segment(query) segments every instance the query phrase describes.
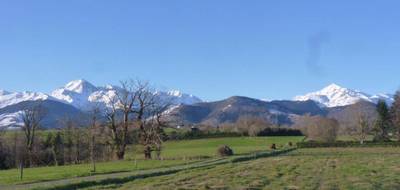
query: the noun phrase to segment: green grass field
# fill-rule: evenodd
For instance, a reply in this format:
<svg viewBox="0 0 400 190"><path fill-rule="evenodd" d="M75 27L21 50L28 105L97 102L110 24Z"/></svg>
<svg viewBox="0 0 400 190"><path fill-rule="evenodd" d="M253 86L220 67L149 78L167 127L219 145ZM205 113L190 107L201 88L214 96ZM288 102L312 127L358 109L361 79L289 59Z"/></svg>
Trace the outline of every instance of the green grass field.
<svg viewBox="0 0 400 190"><path fill-rule="evenodd" d="M174 141L166 142L164 145L164 150L161 156L166 159L162 161L156 160L140 160L144 157L137 146L134 150L138 153L134 154L132 149L128 151L127 160L103 163L97 163L97 173L91 173L91 165L89 164L76 165L53 167L28 168L24 170L24 179L19 181L19 171L16 169L6 170L0 171L0 184L15 184L36 182L43 181L48 181L82 176L86 176L107 173L141 170L164 167L182 164L186 164L188 159L215 157L218 146L227 144L232 147L236 154L240 154L263 150L267 150L272 143L283 146L289 142L295 142L300 141L303 137L236 137L234 138L225 138L203 139L196 140ZM137 157L137 166L134 161Z"/></svg>
<svg viewBox="0 0 400 190"><path fill-rule="evenodd" d="M162 161L154 160L138 160L135 166L135 161L118 161L98 163L96 166L97 170L96 173L91 173L92 165L88 164L84 164L63 166L37 167L39 168L26 168L24 171L24 179L21 181L19 178L19 170L17 169L6 170L0 171L0 184L15 184L54 180L74 177L87 176L99 174L121 172L140 170L156 168L159 168L176 165L184 163L184 160L166 160Z"/></svg>
<svg viewBox="0 0 400 190"><path fill-rule="evenodd" d="M320 148L318 149L303 149L297 150L287 155L260 159L232 164L226 164L213 167L183 171L175 174L132 181L127 183L92 187L87 189L196 189L400 189L400 148Z"/></svg>
<svg viewBox="0 0 400 190"><path fill-rule="evenodd" d="M304 137L232 137L230 138L218 138L202 139L194 140L172 141L166 142L164 146L164 150L161 156L166 159L182 159L186 158L207 157L215 157L217 148L222 145L228 145L233 149L235 154L240 154L258 151L267 150L271 144L275 143L278 147L282 147L288 144L289 141L295 143L301 141ZM143 158L140 148L136 148L138 158ZM135 155L128 155L128 158L133 159Z"/></svg>

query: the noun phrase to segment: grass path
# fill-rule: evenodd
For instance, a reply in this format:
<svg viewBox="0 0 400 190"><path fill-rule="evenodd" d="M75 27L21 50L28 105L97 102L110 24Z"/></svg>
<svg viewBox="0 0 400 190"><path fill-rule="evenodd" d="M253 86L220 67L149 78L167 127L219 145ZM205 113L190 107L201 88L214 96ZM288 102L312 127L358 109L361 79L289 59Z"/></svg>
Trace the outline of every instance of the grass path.
<svg viewBox="0 0 400 190"><path fill-rule="evenodd" d="M4 190L35 189L74 189L87 188L92 186L105 185L109 185L126 183L138 179L142 179L150 177L160 176L172 174L180 172L187 170L193 170L201 168L211 168L220 165L224 164L240 162L277 155L289 152L295 149L284 149L286 150L274 151L267 151L241 155L230 157L213 159L182 165L158 169L142 170L144 171L127 172L108 174L92 176L80 177L69 179L58 180L43 182L28 184L12 185L0 186L0 189Z"/></svg>

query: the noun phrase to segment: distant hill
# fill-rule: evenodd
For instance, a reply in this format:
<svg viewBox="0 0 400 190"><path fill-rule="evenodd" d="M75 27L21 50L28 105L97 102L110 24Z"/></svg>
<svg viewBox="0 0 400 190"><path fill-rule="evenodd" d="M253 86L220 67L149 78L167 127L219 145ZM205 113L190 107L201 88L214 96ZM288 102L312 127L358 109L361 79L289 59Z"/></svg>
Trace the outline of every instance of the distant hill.
<svg viewBox="0 0 400 190"><path fill-rule="evenodd" d="M39 101L26 101L11 105L0 109L0 116L2 116L0 122L6 124L8 121L10 126L17 126L22 124L21 115L23 110L32 106L40 104L40 106L44 109L46 114L42 123L42 128L61 128L60 124L61 120L67 118L71 118L81 122L84 124L85 120L85 113L74 107L73 106L56 101L52 100L43 100Z"/></svg>
<svg viewBox="0 0 400 190"><path fill-rule="evenodd" d="M313 101L274 101L268 102L246 97L236 96L220 101L199 103L191 105L181 105L170 111L169 115L170 119L179 123L203 123L215 125L227 122L235 122L240 116L247 115L261 117L267 119L276 124L292 124L292 119L290 118L300 115L310 114L311 115L326 115L326 110L320 107Z"/></svg>

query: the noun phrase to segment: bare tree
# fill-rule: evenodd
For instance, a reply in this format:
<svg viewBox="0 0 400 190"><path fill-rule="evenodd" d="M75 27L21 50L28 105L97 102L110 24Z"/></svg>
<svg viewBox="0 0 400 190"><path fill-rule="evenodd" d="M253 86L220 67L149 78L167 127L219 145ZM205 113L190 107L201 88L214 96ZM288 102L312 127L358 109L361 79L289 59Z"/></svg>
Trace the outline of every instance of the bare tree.
<svg viewBox="0 0 400 190"><path fill-rule="evenodd" d="M164 139L164 128L168 127L168 121L162 117L164 117L164 111L168 109L170 105L169 101L159 99L156 96L153 100L153 104L149 107L149 118L145 120L144 131L142 131L142 135L146 135L144 140L145 152L145 159L151 159L151 151L153 148L156 152L157 159L161 159L162 146Z"/></svg>
<svg viewBox="0 0 400 190"><path fill-rule="evenodd" d="M367 136L370 131L370 124L365 114L360 114L358 118L358 127L356 133L360 142L360 144L364 144L365 139L366 141Z"/></svg>
<svg viewBox="0 0 400 190"><path fill-rule="evenodd" d="M313 116L305 115L307 116L303 116L297 122L294 127L300 129L306 136L309 140L325 142L332 142L336 140L338 130L339 126L337 120L323 117L319 116Z"/></svg>
<svg viewBox="0 0 400 190"><path fill-rule="evenodd" d="M166 100L161 101L157 96L147 81L133 80L121 81L121 88L115 92L115 96L109 97L110 106L106 112L108 123L107 125L111 132L111 136L112 142L116 151L116 155L118 159L123 159L125 154L127 144L129 143L128 136L129 131L134 127L139 130L139 141L144 147L144 154L146 159L150 159L152 150L154 149L161 152L161 148L162 140L158 140L162 130L161 129L165 123L162 119L162 112L166 110L169 106ZM120 119L119 115L122 115L122 119Z"/></svg>
<svg viewBox="0 0 400 190"><path fill-rule="evenodd" d="M115 152L118 159L122 159L124 158L119 155L121 155L122 139L120 132L120 127L119 122L117 116L118 113L117 106L118 101L116 97L109 97L110 107L106 109L107 127L110 129L111 135L110 134L113 152Z"/></svg>
<svg viewBox="0 0 400 190"><path fill-rule="evenodd" d="M45 112L41 104L38 104L25 109L24 108L22 115L23 125L21 128L24 133L25 141L25 146L26 152L28 159L28 165L30 168L33 164L33 150L35 142L35 136L36 130L40 127L41 123L45 116ZM22 158L20 164L20 177L22 180L23 176L23 169L25 166L25 160L26 162L25 156L22 155Z"/></svg>
<svg viewBox="0 0 400 190"><path fill-rule="evenodd" d="M235 124L235 127L240 133L249 135L250 136L256 136L262 131L267 128L271 126L271 125L267 120L260 117L244 115L244 116L239 117L239 118Z"/></svg>
<svg viewBox="0 0 400 190"><path fill-rule="evenodd" d="M121 81L121 87L122 89L116 92L116 96L118 99L118 108L122 111L123 115L121 137L121 144L117 153L117 155L119 159L123 159L125 154L125 150L128 142L128 134L129 128L131 124L130 119L130 117L133 112L133 108L135 100L137 95L135 89L135 83L132 79L128 81Z"/></svg>
<svg viewBox="0 0 400 190"><path fill-rule="evenodd" d="M33 151L35 140L35 136L36 130L40 127L41 123L44 118L46 113L40 103L24 110L22 116L23 123L22 130L24 131L26 143L26 149L28 157L28 161L29 165L33 164L32 155L33 157Z"/></svg>
<svg viewBox="0 0 400 190"><path fill-rule="evenodd" d="M116 90L114 95L108 97L110 102L109 106L106 110L107 125L111 132L111 136L113 148L115 152L117 159L121 160L124 159L127 143L128 145L128 134L131 123L130 118L133 113L133 109L135 98L136 98L133 85L135 84L131 81L121 81L121 89ZM122 112L122 122L119 118L120 112Z"/></svg>
<svg viewBox="0 0 400 190"><path fill-rule="evenodd" d="M362 145L364 143L367 137L367 136L371 131L371 123L373 122L374 118L374 112L369 111L364 108L363 106L364 102L360 102L353 105L352 106L347 113L343 123L342 126L343 133L350 136L355 140L359 141Z"/></svg>
<svg viewBox="0 0 400 190"><path fill-rule="evenodd" d="M90 143L89 141L90 147L89 145L90 153L90 158L92 165L92 172L96 172L96 139L98 126L100 125L99 121L99 117L101 113L100 107L97 105L95 105L90 112L90 117L91 117L89 133L90 139Z"/></svg>

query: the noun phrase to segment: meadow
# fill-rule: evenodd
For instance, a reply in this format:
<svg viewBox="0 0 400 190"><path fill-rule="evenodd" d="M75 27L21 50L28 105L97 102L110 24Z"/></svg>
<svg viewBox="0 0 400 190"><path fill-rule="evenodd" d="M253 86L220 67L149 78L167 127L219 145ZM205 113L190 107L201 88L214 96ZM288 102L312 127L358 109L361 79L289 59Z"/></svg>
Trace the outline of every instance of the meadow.
<svg viewBox="0 0 400 190"><path fill-rule="evenodd" d="M91 187L86 189L120 189L124 190L129 189L294 189L395 189L400 189L400 148L320 148L316 149L299 149L286 155L264 158L238 163L230 163L213 167L200 168L188 171L183 171L175 174L136 180L126 183Z"/></svg>
<svg viewBox="0 0 400 190"><path fill-rule="evenodd" d="M303 137L233 137L229 138L218 138L191 140L175 141L169 141L164 144L164 149L162 153L163 160L144 160L139 146L130 147L125 161L118 161L97 163L97 170L95 173L91 172L92 166L88 164L61 166L55 166L32 168L28 168L24 170L24 180L19 180L19 169L4 170L0 171L0 185L21 184L70 178L103 174L112 173L138 171L158 168L162 168L180 165L216 157L216 150L221 145L227 145L233 148L235 154L237 155L260 151L264 150L268 150L270 145L274 143L281 147L285 145L289 142L297 142L303 139Z"/></svg>

